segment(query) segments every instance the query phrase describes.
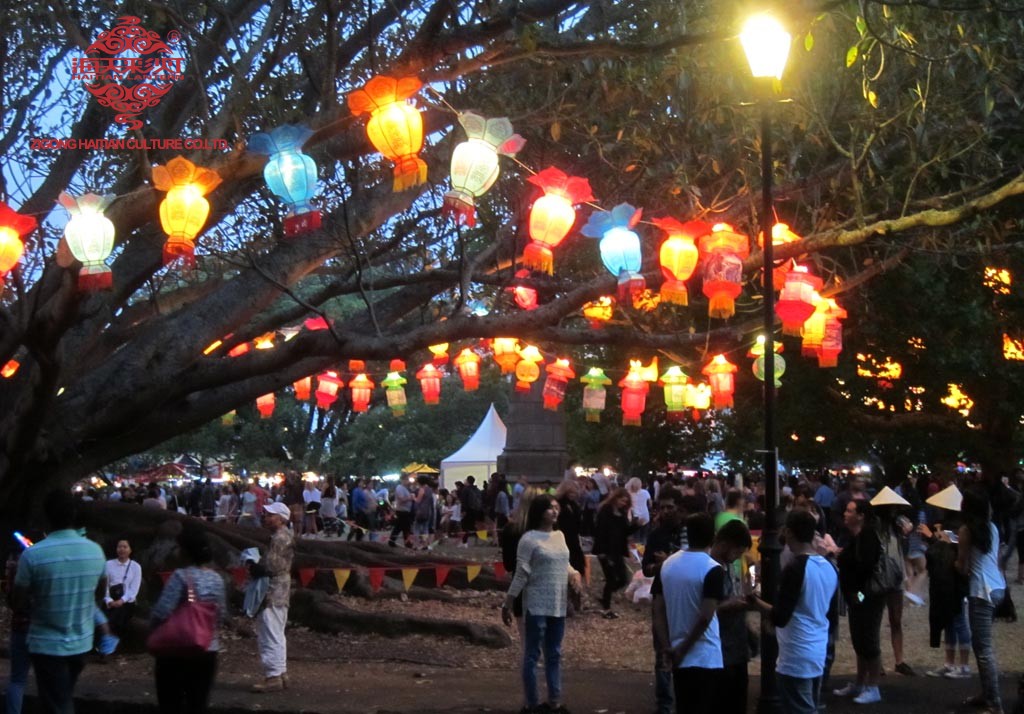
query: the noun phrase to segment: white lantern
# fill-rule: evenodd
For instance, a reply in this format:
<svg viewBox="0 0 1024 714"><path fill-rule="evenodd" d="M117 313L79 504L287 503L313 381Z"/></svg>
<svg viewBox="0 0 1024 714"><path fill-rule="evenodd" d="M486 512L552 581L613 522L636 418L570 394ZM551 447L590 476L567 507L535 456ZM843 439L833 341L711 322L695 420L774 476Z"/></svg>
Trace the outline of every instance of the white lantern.
<svg viewBox="0 0 1024 714"><path fill-rule="evenodd" d="M62 191L58 200L70 214L70 219L65 229L65 237L68 247L75 258L83 264L79 273L78 286L80 290L87 291L109 289L112 284L112 275L105 261L112 251L114 243L115 229L113 223L102 213L115 196L100 196L90 192L76 199Z"/></svg>

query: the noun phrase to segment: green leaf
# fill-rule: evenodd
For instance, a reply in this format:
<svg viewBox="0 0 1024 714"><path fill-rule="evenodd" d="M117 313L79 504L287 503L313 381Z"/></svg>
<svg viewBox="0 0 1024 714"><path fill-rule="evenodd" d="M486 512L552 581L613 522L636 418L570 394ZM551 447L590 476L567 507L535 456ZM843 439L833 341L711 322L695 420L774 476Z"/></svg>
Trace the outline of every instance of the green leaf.
<svg viewBox="0 0 1024 714"><path fill-rule="evenodd" d="M814 38L812 32L808 31L804 39L804 46L806 51L810 52L814 45Z"/></svg>
<svg viewBox="0 0 1024 714"><path fill-rule="evenodd" d="M853 66L857 59L858 55L858 49L857 45L852 45L849 49L846 55L846 67L848 68Z"/></svg>
<svg viewBox="0 0 1024 714"><path fill-rule="evenodd" d="M856 27L858 31L862 37L866 34L867 29L867 25L865 19L861 16L856 17Z"/></svg>

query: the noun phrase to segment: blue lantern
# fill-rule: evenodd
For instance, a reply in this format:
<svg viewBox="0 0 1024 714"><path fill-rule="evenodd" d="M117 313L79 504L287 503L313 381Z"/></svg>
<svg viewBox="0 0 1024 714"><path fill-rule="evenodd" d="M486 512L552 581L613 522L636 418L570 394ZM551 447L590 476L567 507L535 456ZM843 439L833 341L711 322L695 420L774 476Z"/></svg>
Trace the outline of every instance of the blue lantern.
<svg viewBox="0 0 1024 714"><path fill-rule="evenodd" d="M584 235L600 239L600 252L602 261L607 270L618 278L618 292L620 301L634 298L646 288L644 277L639 273L642 263L641 249L639 237L632 229L641 218L642 209L637 209L627 203L621 203L610 211L598 211L592 214L581 230Z"/></svg>
<svg viewBox="0 0 1024 714"><path fill-rule="evenodd" d="M320 212L312 207L309 202L317 190L317 168L315 162L300 150L313 132L305 126L285 124L267 133L258 133L251 137L248 146L253 152L268 154L269 159L264 169L264 177L271 191L289 204L289 212L284 221L284 233L289 237L321 227Z"/></svg>

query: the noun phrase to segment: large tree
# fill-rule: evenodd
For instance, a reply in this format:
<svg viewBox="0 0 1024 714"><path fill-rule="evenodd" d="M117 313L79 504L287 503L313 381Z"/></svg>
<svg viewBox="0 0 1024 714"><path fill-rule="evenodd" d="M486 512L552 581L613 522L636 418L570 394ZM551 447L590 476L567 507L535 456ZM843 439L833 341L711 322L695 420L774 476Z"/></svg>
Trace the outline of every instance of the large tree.
<svg viewBox="0 0 1024 714"><path fill-rule="evenodd" d="M757 109L746 105L755 95L735 36L744 8L734 3L546 0L466 1L226 0L175 6L104 2L81 9L59 2L13 6L0 19L3 192L13 207L42 219L19 269L9 277L0 305L0 364L16 358L22 367L0 383L0 501L10 514L37 494L195 427L297 379L350 359L423 361L427 345L506 335L554 345L627 345L637 354L663 353L683 362L691 373L715 350L745 350L758 321L760 256L755 247L745 266L749 283L732 321L709 320L695 279L690 307L645 311L619 306L614 326L594 331L578 316L582 304L614 289L591 240L573 236L558 250L555 277L532 276L545 304L531 313L517 310L507 293L525 240L526 170L505 162L502 179L480 203L478 226L458 228L438 211L451 149L461 136L453 109L510 117L528 143L518 159L535 171L551 164L590 179L602 208L629 200L650 215L726 220L753 235L759 186ZM805 238L780 250L780 258L805 254L838 296L897 263L909 248L955 251L1011 243L1019 233L1023 146L1020 139L1023 31L1017 15L988 2L968 2L946 12L925 2L806 0L786 5L795 48L775 102L777 213ZM31 151L28 138L46 136L85 139L125 135L113 114L67 77L71 60L120 15L137 15L150 30L181 32L187 72L133 136L226 138L231 152L190 152L188 158L221 174L193 272L161 265L160 192L152 186L152 168L174 158L166 151ZM370 148L362 120L351 116L343 97L377 74L420 77L429 131L427 185L393 193L389 165ZM320 164L323 228L290 241L281 239L281 206L262 183L263 156L246 149L248 137L286 122L306 122L316 131L305 147ZM108 214L117 228L113 290L90 296L76 292L74 271L55 260L61 229L56 197L61 190L116 193ZM224 356L232 346L317 315L332 319L332 327L235 358ZM644 225L645 272L656 285L659 232ZM478 300L490 309L484 317L469 308Z"/></svg>

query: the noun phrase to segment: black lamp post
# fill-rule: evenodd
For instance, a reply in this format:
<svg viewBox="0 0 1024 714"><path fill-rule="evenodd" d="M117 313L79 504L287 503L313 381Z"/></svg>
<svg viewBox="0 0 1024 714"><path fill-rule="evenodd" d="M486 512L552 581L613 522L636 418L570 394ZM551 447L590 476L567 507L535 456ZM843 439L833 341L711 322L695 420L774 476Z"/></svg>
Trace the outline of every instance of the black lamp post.
<svg viewBox="0 0 1024 714"><path fill-rule="evenodd" d="M759 103L761 111L761 159L762 201L760 215L764 272L763 280L764 378L763 402L765 503L765 524L760 541L762 598L769 602L774 602L778 586L780 552L777 517L779 491L775 437L775 403L774 294L772 270L774 261L772 233L773 221L771 133L771 98L772 82L782 78L792 38L777 20L765 13L751 17L746 23L740 37L753 76L764 91ZM778 649L776 639L768 630L766 621L762 618L761 633L761 690L758 708L759 714L773 714L779 710L775 668Z"/></svg>

